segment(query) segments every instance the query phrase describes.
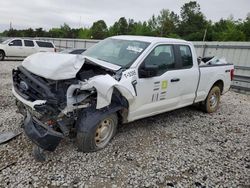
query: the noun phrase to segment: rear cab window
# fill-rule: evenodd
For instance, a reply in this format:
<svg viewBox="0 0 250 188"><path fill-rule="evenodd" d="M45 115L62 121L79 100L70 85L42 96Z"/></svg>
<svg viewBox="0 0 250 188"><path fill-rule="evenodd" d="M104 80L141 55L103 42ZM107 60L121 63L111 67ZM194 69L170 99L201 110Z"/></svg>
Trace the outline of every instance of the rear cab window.
<svg viewBox="0 0 250 188"><path fill-rule="evenodd" d="M180 55L181 59L180 57L181 64L181 68L185 69L187 68L191 68L193 65L193 59L191 50L189 46L187 45L178 45L177 47L179 51Z"/></svg>
<svg viewBox="0 0 250 188"><path fill-rule="evenodd" d="M54 48L54 46L51 42L37 41L36 42L39 47L48 48Z"/></svg>
<svg viewBox="0 0 250 188"><path fill-rule="evenodd" d="M30 40L24 40L24 46L27 47L34 47L34 42Z"/></svg>

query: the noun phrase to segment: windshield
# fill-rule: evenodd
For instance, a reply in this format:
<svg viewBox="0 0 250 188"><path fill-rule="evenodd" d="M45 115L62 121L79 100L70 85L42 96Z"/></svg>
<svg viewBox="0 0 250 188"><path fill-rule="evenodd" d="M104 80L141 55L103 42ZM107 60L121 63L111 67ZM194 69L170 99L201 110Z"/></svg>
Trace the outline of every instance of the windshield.
<svg viewBox="0 0 250 188"><path fill-rule="evenodd" d="M65 49L59 52L60 53L66 53L66 54L71 52L73 50L71 49Z"/></svg>
<svg viewBox="0 0 250 188"><path fill-rule="evenodd" d="M3 40L2 44L6 44L12 40L13 39L8 39L4 41Z"/></svg>
<svg viewBox="0 0 250 188"><path fill-rule="evenodd" d="M125 40L108 38L100 42L83 53L83 55L84 55L104 61L110 63L118 65L123 67L127 67L131 65L139 56L148 46L150 43L146 42L131 40Z"/></svg>

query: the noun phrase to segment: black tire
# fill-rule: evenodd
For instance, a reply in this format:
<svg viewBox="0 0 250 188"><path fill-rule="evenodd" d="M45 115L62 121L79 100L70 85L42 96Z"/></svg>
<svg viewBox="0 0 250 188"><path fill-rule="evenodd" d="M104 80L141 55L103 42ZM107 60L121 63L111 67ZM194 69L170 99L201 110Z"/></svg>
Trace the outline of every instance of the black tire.
<svg viewBox="0 0 250 188"><path fill-rule="evenodd" d="M221 89L217 86L215 86L217 85L213 86L209 92L209 93L206 99L201 104L202 109L206 112L208 113L212 113L216 111L219 107L221 93Z"/></svg>
<svg viewBox="0 0 250 188"><path fill-rule="evenodd" d="M93 125L89 131L81 132L77 132L76 145L77 143L78 151L85 152L92 152L97 151L106 147L115 134L116 134L118 122L118 118L116 113L112 113L114 114L109 114L105 116L102 120L100 120L97 124ZM102 133L106 131L107 131L107 136L105 140L102 141L102 134L106 134L106 133ZM108 126L112 127L111 130L109 130ZM99 142L98 140L99 137Z"/></svg>
<svg viewBox="0 0 250 188"><path fill-rule="evenodd" d="M0 61L3 61L5 57L5 55L4 51L0 50Z"/></svg>

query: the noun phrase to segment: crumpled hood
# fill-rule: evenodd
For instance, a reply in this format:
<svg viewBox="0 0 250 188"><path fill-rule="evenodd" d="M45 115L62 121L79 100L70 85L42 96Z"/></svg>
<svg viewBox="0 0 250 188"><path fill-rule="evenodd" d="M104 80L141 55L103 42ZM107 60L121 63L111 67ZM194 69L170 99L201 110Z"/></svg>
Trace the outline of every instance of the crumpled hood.
<svg viewBox="0 0 250 188"><path fill-rule="evenodd" d="M85 59L87 59L96 64L101 66L112 70L117 70L121 67L108 63L92 58L81 55L67 54L63 54L51 52L40 52L42 53L37 53L27 57L22 63L22 66L32 73L45 78L53 80L61 80L74 78L79 70L80 70L84 63Z"/></svg>

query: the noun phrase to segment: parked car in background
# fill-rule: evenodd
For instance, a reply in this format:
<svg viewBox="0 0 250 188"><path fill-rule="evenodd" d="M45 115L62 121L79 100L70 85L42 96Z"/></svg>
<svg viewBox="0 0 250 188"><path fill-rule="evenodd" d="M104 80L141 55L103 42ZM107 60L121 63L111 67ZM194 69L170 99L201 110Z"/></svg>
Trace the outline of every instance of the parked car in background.
<svg viewBox="0 0 250 188"><path fill-rule="evenodd" d="M81 49L71 48L69 49L65 49L60 52L60 53L71 54L81 54L87 50L85 49Z"/></svg>
<svg viewBox="0 0 250 188"><path fill-rule="evenodd" d="M24 39L17 38L14 38L6 40L4 42L0 43L0 60L4 60L5 57L26 57L32 54L39 52L55 52L56 50L55 45L51 42L42 41L38 40Z"/></svg>

